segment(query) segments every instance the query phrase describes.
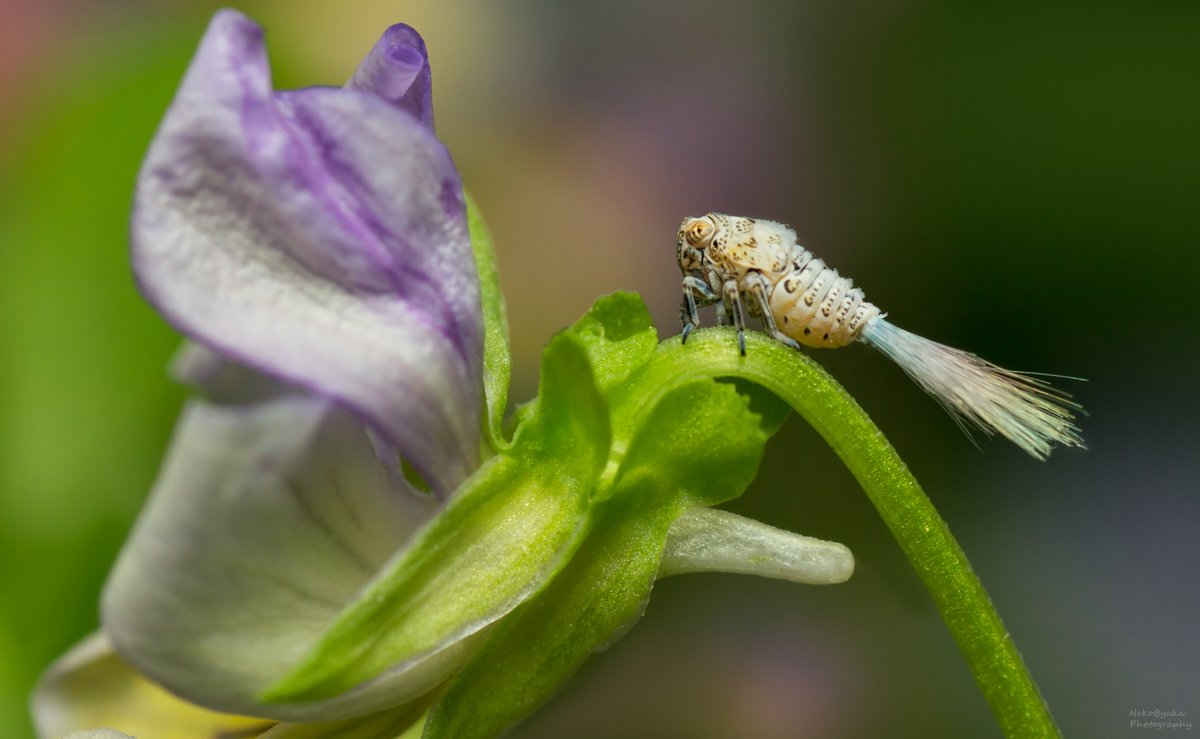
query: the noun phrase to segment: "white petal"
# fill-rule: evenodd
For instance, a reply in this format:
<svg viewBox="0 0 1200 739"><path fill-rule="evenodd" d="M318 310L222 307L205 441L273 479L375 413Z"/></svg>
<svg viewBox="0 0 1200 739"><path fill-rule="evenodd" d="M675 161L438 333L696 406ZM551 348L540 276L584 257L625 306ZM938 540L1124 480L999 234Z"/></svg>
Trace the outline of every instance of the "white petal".
<svg viewBox="0 0 1200 739"><path fill-rule="evenodd" d="M297 395L248 407L216 407L195 401L186 410L155 488L107 583L102 601L103 626L122 655L142 673L191 701L217 710L289 720L314 717L327 720L367 713L398 705L434 686L457 662L456 650L438 653L402 673L388 674L328 702L297 705L262 705L255 698L306 654L333 619L431 513L437 501L416 492L378 462L363 424L331 402Z"/></svg>

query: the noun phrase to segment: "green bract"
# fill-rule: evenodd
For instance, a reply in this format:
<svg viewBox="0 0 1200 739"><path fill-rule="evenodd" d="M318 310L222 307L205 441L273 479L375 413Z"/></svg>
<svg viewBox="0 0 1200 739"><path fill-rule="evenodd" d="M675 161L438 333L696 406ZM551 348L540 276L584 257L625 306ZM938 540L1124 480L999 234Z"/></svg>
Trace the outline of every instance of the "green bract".
<svg viewBox="0 0 1200 739"><path fill-rule="evenodd" d="M498 266L488 229L470 193L464 193L467 205L468 225L480 287L484 327L483 360L485 403L484 421L487 438L494 448L502 448L505 444L501 430L507 400L511 365L507 315L499 278Z"/></svg>
<svg viewBox="0 0 1200 739"><path fill-rule="evenodd" d="M654 328L642 301L633 294L617 294L600 300L582 320L550 341L544 355L539 397L524 409L512 442L502 447L341 617L306 660L264 695L267 701L292 702L332 697L391 668L423 658L441 646L482 630L479 646L433 709L425 736L491 736L534 709L567 680L589 654L611 643L642 611L660 566L672 524L691 507L717 504L740 494L754 477L769 433L749 401L733 385L695 376L667 383L654 372L644 372L659 351ZM773 551L765 550L744 567L750 572L787 559L785 551L798 546L828 552L833 566L828 582L848 577L853 562L843 547L784 534ZM758 395L775 420L782 416L777 399ZM738 543L733 544L724 568L737 569Z"/></svg>

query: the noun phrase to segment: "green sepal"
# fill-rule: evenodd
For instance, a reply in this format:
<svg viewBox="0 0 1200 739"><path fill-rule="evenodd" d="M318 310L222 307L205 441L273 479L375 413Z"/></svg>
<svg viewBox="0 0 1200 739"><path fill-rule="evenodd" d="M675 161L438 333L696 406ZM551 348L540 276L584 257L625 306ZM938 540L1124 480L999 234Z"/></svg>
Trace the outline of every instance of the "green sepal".
<svg viewBox="0 0 1200 739"><path fill-rule="evenodd" d="M658 343L656 331L651 317L640 294L626 292L616 292L597 299L586 314L567 330L582 342L592 363L599 387L606 392L625 380L652 356Z"/></svg>
<svg viewBox="0 0 1200 739"><path fill-rule="evenodd" d="M626 292L618 292L598 298L583 317L562 332L574 336L585 349L593 369L597 384L606 395L614 390L653 356L658 342L652 319L640 295ZM537 414L542 399L537 397L516 407L513 420L517 429Z"/></svg>
<svg viewBox="0 0 1200 739"><path fill-rule="evenodd" d="M585 315L564 331L578 339L588 354L599 387L607 394L652 357L658 342L651 317L641 297L637 293L617 292L596 300ZM517 429L537 414L541 398L537 397L517 407L513 416L513 423Z"/></svg>
<svg viewBox="0 0 1200 739"><path fill-rule="evenodd" d="M468 480L443 511L418 532L411 545L396 556L324 634L314 649L287 675L260 696L267 702L311 701L335 696L388 670L398 669L488 626L538 591L565 565L586 532L592 486L607 457L610 441L607 404L596 386L587 355L578 340L566 332L550 342L543 357L539 413L519 430L510 449L491 459Z"/></svg>
<svg viewBox="0 0 1200 739"><path fill-rule="evenodd" d="M536 414L518 429L513 442L512 456L535 459L546 476L557 479L572 470L580 476L588 474L594 477L605 466L611 443L611 434L609 405L599 386L598 377L583 343L568 331L555 336L544 350L539 387L539 407Z"/></svg>
<svg viewBox="0 0 1200 739"><path fill-rule="evenodd" d="M733 386L739 394L747 398L750 405L750 409L761 417L761 427L768 437L773 436L779 429L792 412L791 406L777 395L769 390L749 380L741 378L717 378L718 382L727 383Z"/></svg>
<svg viewBox="0 0 1200 739"><path fill-rule="evenodd" d="M533 712L571 678L590 654L613 643L641 614L652 587L669 527L679 507L647 490L648 496L628 495L600 504L594 514L592 531L573 559L544 592L499 624L430 713L422 739L470 739L496 736Z"/></svg>
<svg viewBox="0 0 1200 739"><path fill-rule="evenodd" d="M654 406L642 415L614 478L614 494L597 504L588 537L569 564L537 598L529 601L495 627L430 714L425 739L492 736L515 724L542 704L576 672L590 654L611 644L641 615L655 579L672 521L689 505L717 503L740 494L754 476L768 435L749 402L730 385L707 379L691 379L658 395Z"/></svg>
<svg viewBox="0 0 1200 739"><path fill-rule="evenodd" d="M498 265L489 232L474 200L468 193L464 193L466 201L469 232L481 289L481 303L484 331L483 354L483 383L485 404L483 423L486 436L495 451L508 446L502 434L502 423L506 405L511 372L510 343L506 308L499 277Z"/></svg>
<svg viewBox="0 0 1200 739"><path fill-rule="evenodd" d="M651 488L670 492L687 505L715 505L740 495L754 478L768 437L760 416L751 410L749 399L738 392L733 385L708 379L682 379L647 410L642 410L638 399L659 393L657 377L652 388L635 376L629 383L631 391L614 413L614 424L621 415L637 417L620 425L636 429L613 481L614 494L627 494L626 489L642 490L644 477L651 481Z"/></svg>

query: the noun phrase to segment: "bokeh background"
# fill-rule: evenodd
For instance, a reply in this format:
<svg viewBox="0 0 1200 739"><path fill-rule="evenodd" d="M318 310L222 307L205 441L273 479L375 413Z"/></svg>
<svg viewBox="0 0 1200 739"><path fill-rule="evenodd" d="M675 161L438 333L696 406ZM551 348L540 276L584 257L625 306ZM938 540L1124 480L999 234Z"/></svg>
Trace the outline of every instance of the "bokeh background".
<svg viewBox="0 0 1200 739"><path fill-rule="evenodd" d="M341 83L385 26L401 19L422 30L432 54L438 127L493 229L511 316L515 400L533 393L540 346L602 294L622 288L645 295L664 338L677 332L678 276L672 237L681 217L715 209L785 221L905 327L1012 367L1087 377L1063 382L1091 412L1082 423L1091 451L1067 450L1040 464L1002 441L972 442L892 365L863 347L818 356L872 415L920 479L968 553L1068 736L1132 736L1130 710L1161 708L1200 717L1200 546L1196 294L1200 264L1200 6L1194 3L982 4L955 2L488 2L259 0L238 5L265 25L279 87ZM136 295L126 260L126 221L137 164L216 3L137 0L1 0L0 5L0 736L27 737L26 697L41 668L94 627L100 584L150 485L183 394L163 372L178 339ZM689 575L660 582L644 619L514 737L988 737L999 733L926 593L850 475L807 426L793 418L771 443L758 481L729 508L788 529L848 543L859 563L851 583L822 589L722 575Z"/></svg>

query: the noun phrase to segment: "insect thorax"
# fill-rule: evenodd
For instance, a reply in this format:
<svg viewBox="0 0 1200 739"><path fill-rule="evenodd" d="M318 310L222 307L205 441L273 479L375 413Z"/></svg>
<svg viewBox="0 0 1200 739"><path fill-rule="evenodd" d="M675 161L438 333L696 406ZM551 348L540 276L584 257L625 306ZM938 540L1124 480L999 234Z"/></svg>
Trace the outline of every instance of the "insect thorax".
<svg viewBox="0 0 1200 739"><path fill-rule="evenodd" d="M818 348L833 348L843 346L857 340L864 325L879 313L877 308L865 300L862 291L799 244L793 230L777 222L711 213L710 217L717 227L704 254L715 270L713 276L722 281L735 280L743 294L755 280L766 279L770 312L778 329L799 343Z"/></svg>
<svg viewBox="0 0 1200 739"><path fill-rule="evenodd" d="M761 272L772 284L785 275L794 257L807 252L797 244L796 233L784 225L776 222L721 214L711 214L718 228L710 243L706 255L725 279L736 279L740 281L750 271Z"/></svg>

